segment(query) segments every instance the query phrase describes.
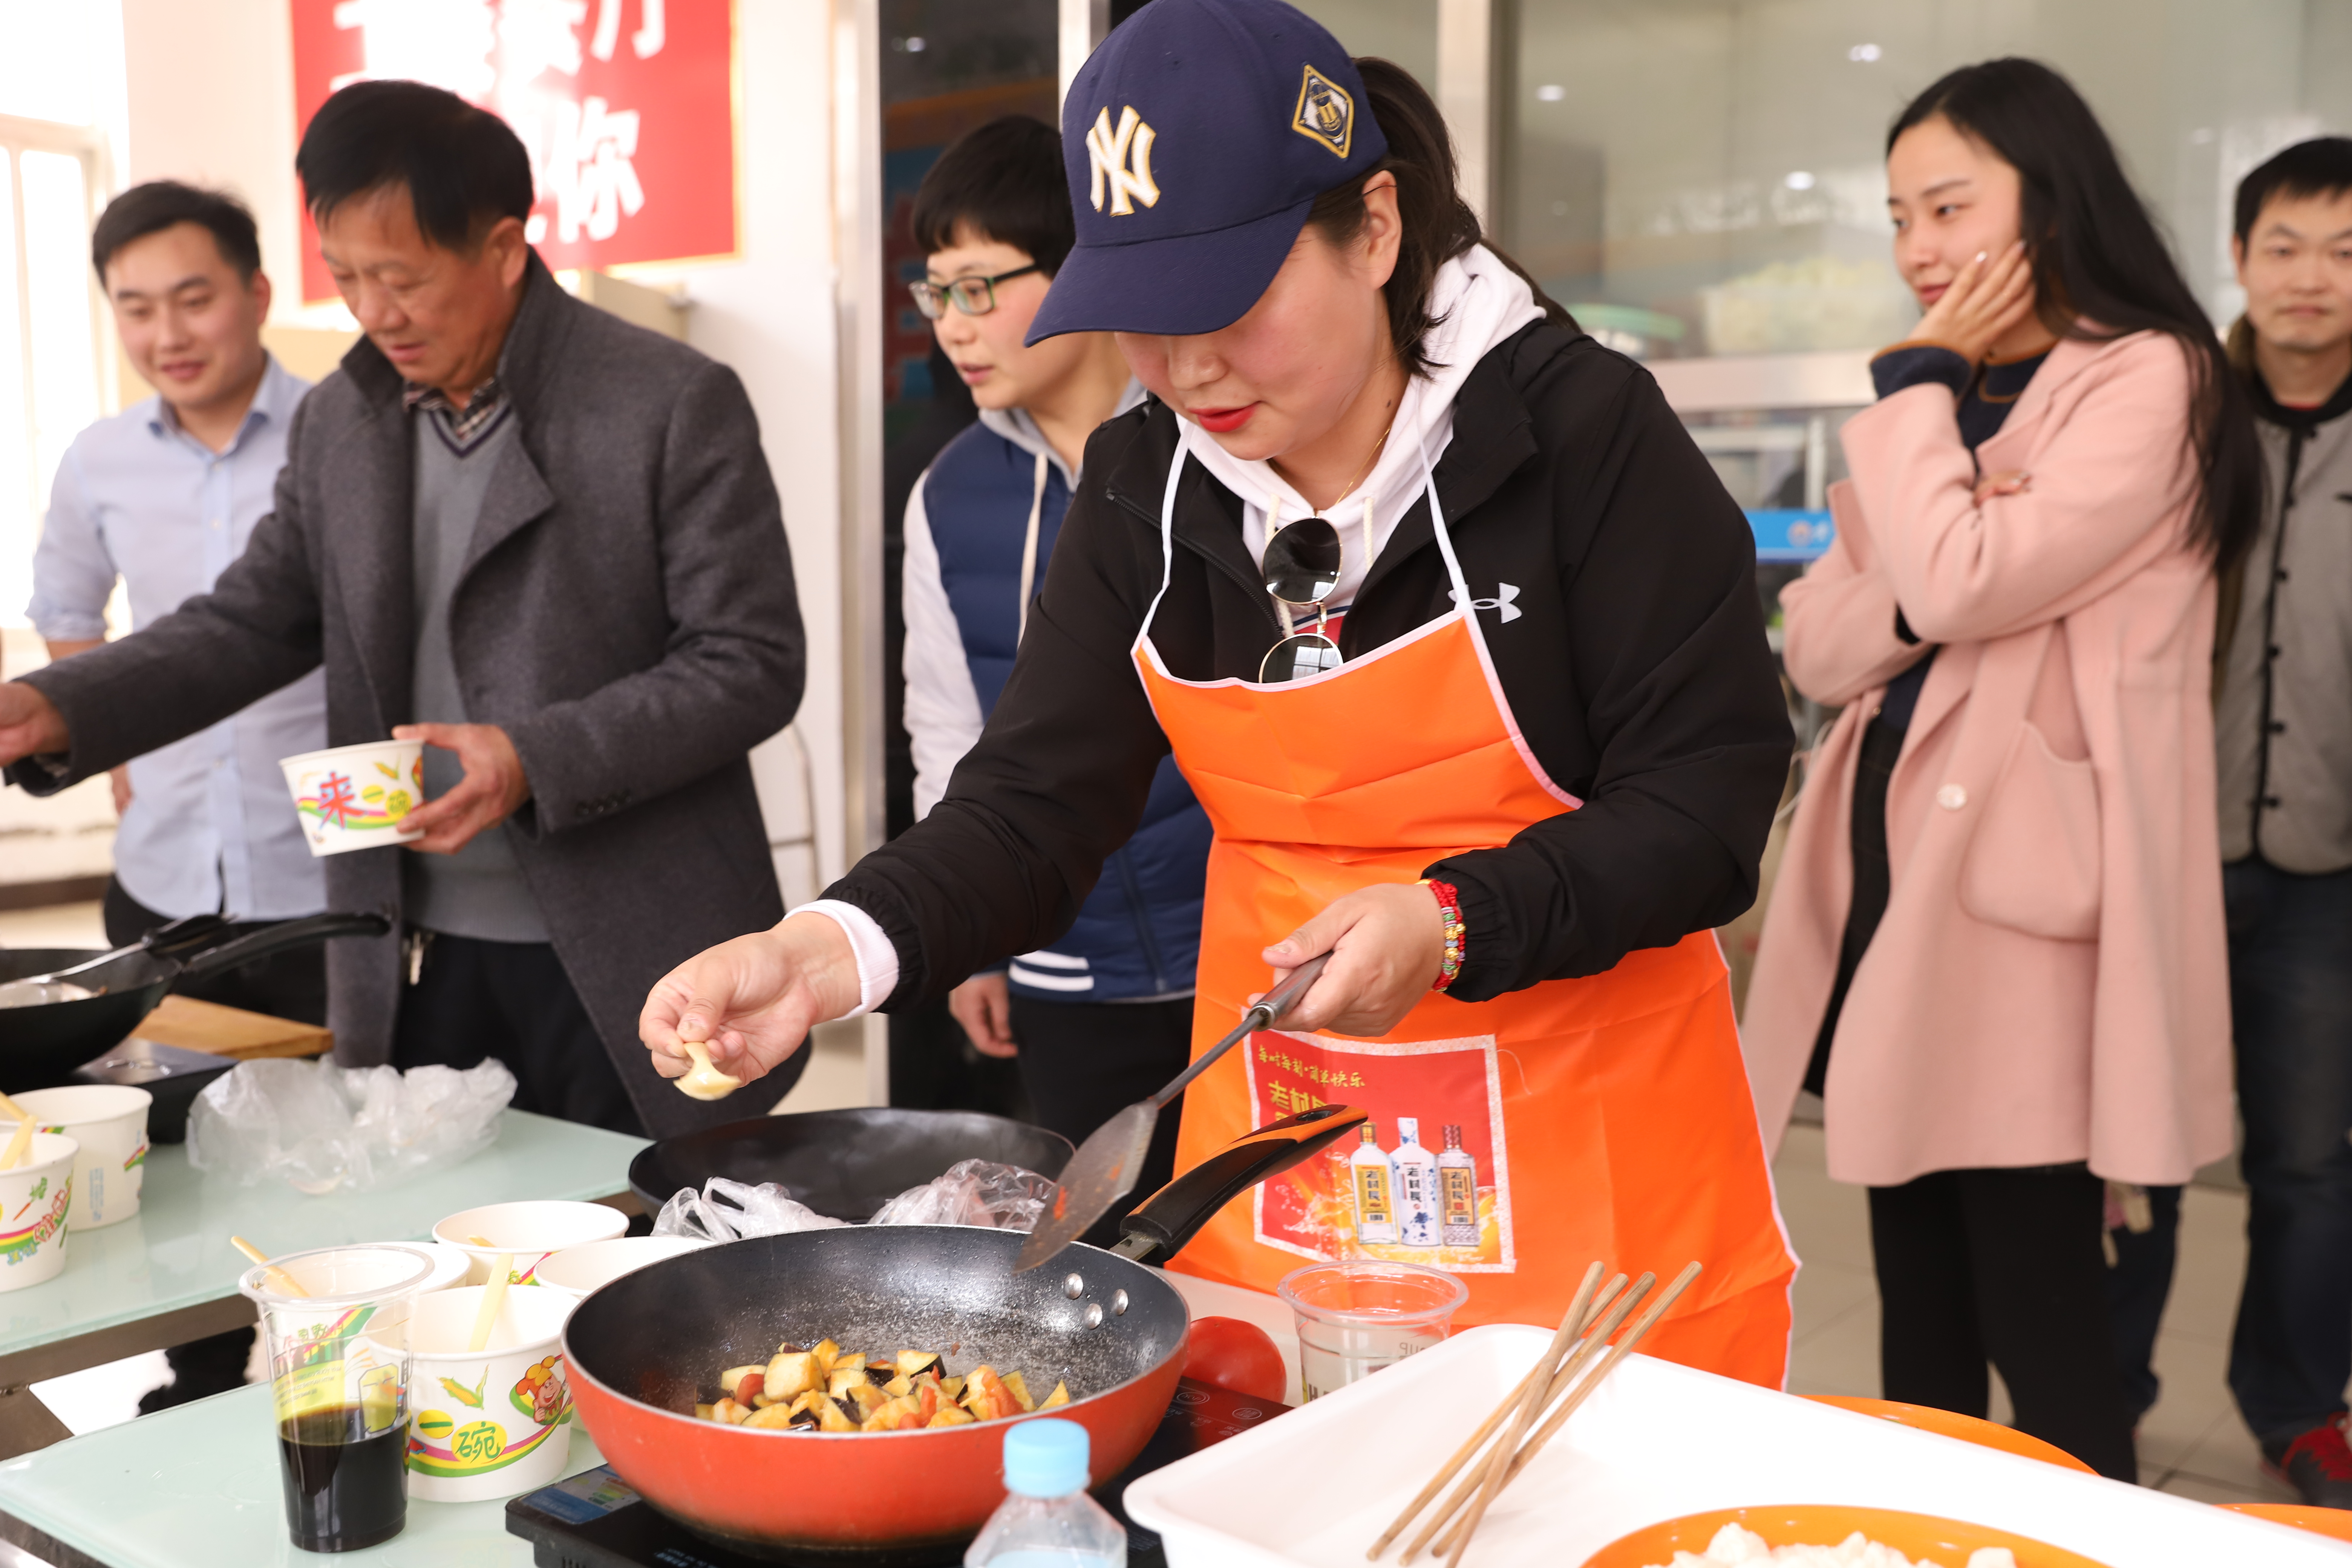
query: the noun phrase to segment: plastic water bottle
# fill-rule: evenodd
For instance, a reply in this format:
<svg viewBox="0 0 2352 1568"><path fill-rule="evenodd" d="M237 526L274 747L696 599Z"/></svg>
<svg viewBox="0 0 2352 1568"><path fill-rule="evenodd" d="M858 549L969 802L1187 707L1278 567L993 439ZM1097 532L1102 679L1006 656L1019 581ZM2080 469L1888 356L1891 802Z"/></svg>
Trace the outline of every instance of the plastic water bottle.
<svg viewBox="0 0 2352 1568"><path fill-rule="evenodd" d="M1010 1493L983 1527L964 1558L966 1568L1123 1568L1127 1559L1125 1529L1088 1494L1090 1440L1086 1427L1065 1419L1048 1418L1022 1422L1006 1431L1003 1447L1003 1479Z"/></svg>

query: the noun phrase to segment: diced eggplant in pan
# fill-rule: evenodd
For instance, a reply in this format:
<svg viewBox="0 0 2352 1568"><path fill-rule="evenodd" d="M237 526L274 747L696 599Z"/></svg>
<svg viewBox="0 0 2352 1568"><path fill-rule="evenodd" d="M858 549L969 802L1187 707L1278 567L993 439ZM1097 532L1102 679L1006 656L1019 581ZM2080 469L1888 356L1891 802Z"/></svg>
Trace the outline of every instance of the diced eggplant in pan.
<svg viewBox="0 0 2352 1568"><path fill-rule="evenodd" d="M903 1349L887 1358L847 1350L828 1337L807 1348L787 1342L767 1363L730 1367L720 1375L719 1399L694 1406L698 1418L771 1429L830 1432L921 1430L997 1419L1070 1404L1066 1384L1059 1382L1041 1404L1020 1372L1001 1373L985 1364L964 1375L948 1376L944 1356L940 1352Z"/></svg>

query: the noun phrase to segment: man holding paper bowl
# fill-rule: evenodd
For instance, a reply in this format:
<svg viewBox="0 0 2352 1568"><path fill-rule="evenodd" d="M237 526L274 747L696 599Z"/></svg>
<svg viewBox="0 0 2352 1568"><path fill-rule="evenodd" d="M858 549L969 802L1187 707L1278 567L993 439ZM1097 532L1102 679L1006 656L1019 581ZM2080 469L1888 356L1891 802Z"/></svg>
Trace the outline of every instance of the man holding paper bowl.
<svg viewBox="0 0 2352 1568"><path fill-rule="evenodd" d="M9 781L45 795L201 728L323 665L330 745L421 740L425 800L399 823L413 854L341 853L323 859L330 907L394 914L399 936L330 947L330 1016L341 1063L466 1066L495 1055L518 1075L517 1107L627 1131L675 1132L742 1113L698 1106L661 1085L636 1040L636 1012L651 982L695 951L782 915L746 752L792 720L804 679L804 647L781 511L747 395L725 366L569 298L523 238L533 194L526 151L505 122L438 89L389 81L355 84L327 101L306 132L297 162L323 254L365 336L294 416L274 510L212 591L126 637L0 687L0 758Z"/></svg>

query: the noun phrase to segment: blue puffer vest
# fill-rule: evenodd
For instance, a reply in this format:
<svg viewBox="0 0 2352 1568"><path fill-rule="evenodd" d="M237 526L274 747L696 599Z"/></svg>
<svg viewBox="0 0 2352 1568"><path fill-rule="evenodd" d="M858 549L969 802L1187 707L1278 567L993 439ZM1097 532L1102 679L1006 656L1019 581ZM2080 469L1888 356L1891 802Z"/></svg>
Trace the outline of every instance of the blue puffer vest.
<svg viewBox="0 0 2352 1568"><path fill-rule="evenodd" d="M1162 759L1136 835L1110 858L1071 928L1053 947L1013 959L1007 978L1013 993L1042 1000L1096 1002L1185 994L1194 986L1211 825L1171 759ZM1035 474L1034 453L983 423L968 426L939 454L929 472L922 496L946 593L956 618L983 716L992 711L1011 671L1019 637L1022 555ZM1036 582L1040 584L1070 497L1058 466L1051 463L1040 512Z"/></svg>

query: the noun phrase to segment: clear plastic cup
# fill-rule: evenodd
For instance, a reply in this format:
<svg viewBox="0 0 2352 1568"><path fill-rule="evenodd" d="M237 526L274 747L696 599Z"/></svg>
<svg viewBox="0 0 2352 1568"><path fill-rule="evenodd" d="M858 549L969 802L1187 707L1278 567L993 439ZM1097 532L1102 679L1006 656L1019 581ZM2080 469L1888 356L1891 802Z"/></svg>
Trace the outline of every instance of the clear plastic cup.
<svg viewBox="0 0 2352 1568"><path fill-rule="evenodd" d="M362 1245L295 1253L247 1271L238 1287L258 1308L274 1392L287 1521L292 1544L309 1552L356 1551L393 1538L404 1525L411 1357L409 1325L417 1294L436 1270L436 1259L423 1248L400 1245ZM286 1289L277 1270L300 1288L300 1295Z"/></svg>
<svg viewBox="0 0 2352 1568"><path fill-rule="evenodd" d="M1356 1260L1310 1265L1289 1273L1278 1283L1278 1293L1296 1314L1303 1398L1309 1402L1444 1341L1448 1335L1451 1318L1467 1300L1468 1289L1457 1277L1437 1268L1402 1262Z"/></svg>

